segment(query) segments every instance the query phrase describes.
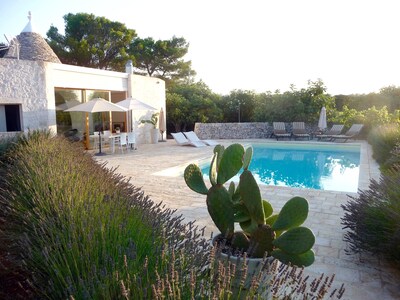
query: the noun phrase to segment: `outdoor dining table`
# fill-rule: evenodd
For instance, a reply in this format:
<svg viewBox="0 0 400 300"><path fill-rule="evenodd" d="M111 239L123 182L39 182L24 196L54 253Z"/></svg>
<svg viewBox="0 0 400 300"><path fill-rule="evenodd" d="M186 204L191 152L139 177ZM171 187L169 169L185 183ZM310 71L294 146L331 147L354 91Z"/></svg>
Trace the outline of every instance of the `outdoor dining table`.
<svg viewBox="0 0 400 300"><path fill-rule="evenodd" d="M110 147L111 153L115 153L115 139L121 137L121 134L112 134L105 137L102 134L102 141L103 143L105 139L108 138L108 140ZM89 136L91 141L91 144L93 140L93 144L94 144L99 141L99 135L97 134L93 134Z"/></svg>

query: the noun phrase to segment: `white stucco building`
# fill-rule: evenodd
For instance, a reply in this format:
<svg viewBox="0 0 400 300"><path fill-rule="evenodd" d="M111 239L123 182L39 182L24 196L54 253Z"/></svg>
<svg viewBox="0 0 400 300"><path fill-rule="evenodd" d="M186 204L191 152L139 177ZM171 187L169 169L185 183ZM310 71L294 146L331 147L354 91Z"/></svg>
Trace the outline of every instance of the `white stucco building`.
<svg viewBox="0 0 400 300"><path fill-rule="evenodd" d="M149 125L141 124L140 119L149 119L152 113L159 112L162 108L165 113L165 82L160 79L132 74L131 68L127 68L127 73L109 71L62 64L43 38L35 32L30 21L21 33L10 45L8 52L4 58L0 58L0 137L14 134L18 132L39 129L50 129L58 134L62 134L71 129L77 129L79 136L83 139L86 134L85 113L81 112L64 112L68 107L100 97L115 103L131 96L157 109L156 111L140 111L132 112L132 127L135 132L138 143L150 143ZM127 113L106 112L89 114L89 135L100 128L112 130L119 126L122 131L127 131Z"/></svg>

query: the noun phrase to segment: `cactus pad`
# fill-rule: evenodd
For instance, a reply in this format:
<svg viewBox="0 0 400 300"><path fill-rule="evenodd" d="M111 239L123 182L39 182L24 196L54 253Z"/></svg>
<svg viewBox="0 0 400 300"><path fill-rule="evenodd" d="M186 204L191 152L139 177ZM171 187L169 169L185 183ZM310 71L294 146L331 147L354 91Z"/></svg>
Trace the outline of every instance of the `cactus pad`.
<svg viewBox="0 0 400 300"><path fill-rule="evenodd" d="M244 170L240 177L240 193L241 199L248 210L252 219L259 224L264 224L264 218L265 220L264 212L261 195L258 185L252 174L249 170Z"/></svg>
<svg viewBox="0 0 400 300"><path fill-rule="evenodd" d="M278 218L272 227L275 230L287 230L294 227L300 226L307 219L308 213L308 201L301 197L295 197L286 202L282 208L279 214Z"/></svg>
<svg viewBox="0 0 400 300"><path fill-rule="evenodd" d="M219 185L217 186L212 186L209 191L206 199L208 211L213 221L224 237L229 238L233 235L234 229L234 213L233 204L230 197L229 193L223 185Z"/></svg>
<svg viewBox="0 0 400 300"><path fill-rule="evenodd" d="M304 253L299 255L291 254L285 252L279 249L272 251L272 256L284 263L287 264L291 264L300 267L304 266L305 267L309 266L314 263L315 257L313 250L310 250Z"/></svg>
<svg viewBox="0 0 400 300"><path fill-rule="evenodd" d="M224 184L239 172L242 167L243 163L242 161L244 153L244 147L239 144L232 144L226 148L223 152L221 160L219 162L219 165L217 169L218 174L217 179L217 184ZM219 160L219 156L218 159Z"/></svg>
<svg viewBox="0 0 400 300"><path fill-rule="evenodd" d="M235 222L242 223L240 222L245 222L251 220L251 218L248 210L243 204L239 203L235 204L234 205L234 209L235 213L234 214L235 218Z"/></svg>
<svg viewBox="0 0 400 300"><path fill-rule="evenodd" d="M217 171L218 171L221 159L223 155L223 153L225 149L225 147L221 145L216 145L213 150L214 154L217 154L217 158L216 163Z"/></svg>
<svg viewBox="0 0 400 300"><path fill-rule="evenodd" d="M204 182L202 173L199 167L195 164L189 164L185 169L184 173L184 177L185 181L189 188L196 192L204 195L208 193L208 190Z"/></svg>
<svg viewBox="0 0 400 300"><path fill-rule="evenodd" d="M247 170L250 164L252 157L253 153L253 149L250 147L246 149L243 159L243 169Z"/></svg>
<svg viewBox="0 0 400 300"><path fill-rule="evenodd" d="M293 254L301 254L311 249L315 242L315 237L313 233L309 228L303 227L297 227L289 230L284 233L273 242L274 246L288 253Z"/></svg>
<svg viewBox="0 0 400 300"><path fill-rule="evenodd" d="M243 231L248 234L251 235L258 227L258 223L253 220L255 219L251 219L249 220L244 222L240 222L239 224Z"/></svg>
<svg viewBox="0 0 400 300"><path fill-rule="evenodd" d="M273 214L273 210L272 206L268 201L264 200L263 199L262 204L264 213L264 217L265 219L269 217ZM271 223L270 225L272 225Z"/></svg>
<svg viewBox="0 0 400 300"><path fill-rule="evenodd" d="M215 153L213 157L210 165L209 176L210 181L212 185L216 185L217 183L217 179L216 181L217 175L217 165L218 153Z"/></svg>

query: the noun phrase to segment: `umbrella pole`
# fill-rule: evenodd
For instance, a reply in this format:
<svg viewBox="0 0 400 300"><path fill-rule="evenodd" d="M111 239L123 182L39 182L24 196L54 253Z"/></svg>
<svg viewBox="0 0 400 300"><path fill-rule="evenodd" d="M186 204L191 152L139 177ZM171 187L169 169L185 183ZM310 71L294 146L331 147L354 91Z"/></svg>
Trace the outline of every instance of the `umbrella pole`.
<svg viewBox="0 0 400 300"><path fill-rule="evenodd" d="M94 155L98 156L102 156L107 154L104 152L102 152L102 142L101 135L101 131L99 131L99 152Z"/></svg>
<svg viewBox="0 0 400 300"><path fill-rule="evenodd" d="M98 136L99 134L99 153L97 154L101 155L102 151L101 147L102 145L101 136L101 132L100 130Z"/></svg>
<svg viewBox="0 0 400 300"><path fill-rule="evenodd" d="M85 137L85 144L87 151L90 147L89 130L89 117L88 113L85 113L85 134L86 132Z"/></svg>

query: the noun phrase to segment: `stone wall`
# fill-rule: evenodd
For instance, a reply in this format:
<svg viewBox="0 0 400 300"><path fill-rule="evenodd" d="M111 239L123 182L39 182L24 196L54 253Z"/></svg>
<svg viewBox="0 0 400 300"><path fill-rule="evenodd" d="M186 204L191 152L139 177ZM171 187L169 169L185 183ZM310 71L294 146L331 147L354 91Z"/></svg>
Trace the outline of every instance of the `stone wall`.
<svg viewBox="0 0 400 300"><path fill-rule="evenodd" d="M262 122L253 122L251 123L196 123L194 130L200 139L261 139L270 138L273 131L272 123ZM310 124L305 124L307 132L311 134L312 132L316 131L317 127ZM292 132L292 123L285 123L286 129L288 132Z"/></svg>
<svg viewBox="0 0 400 300"><path fill-rule="evenodd" d="M5 139L12 138L20 133L21 132L0 132L0 140Z"/></svg>
<svg viewBox="0 0 400 300"><path fill-rule="evenodd" d="M23 131L26 131L30 128L38 129L49 128L50 123L54 123L55 119L49 122L48 103L48 98L46 86L46 63L37 61L18 60L2 58L0 61L0 104L21 104L22 114L21 113Z"/></svg>
<svg viewBox="0 0 400 300"><path fill-rule="evenodd" d="M272 126L268 123L255 122L253 123L196 123L194 130L200 139L241 139L245 138L252 139L267 138L271 136L272 130Z"/></svg>

